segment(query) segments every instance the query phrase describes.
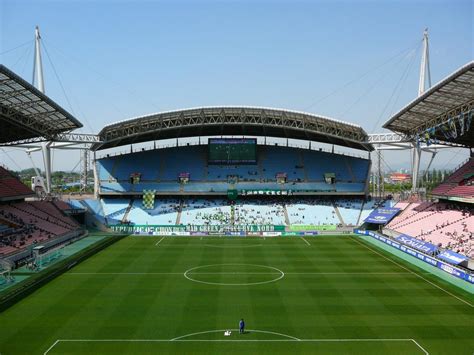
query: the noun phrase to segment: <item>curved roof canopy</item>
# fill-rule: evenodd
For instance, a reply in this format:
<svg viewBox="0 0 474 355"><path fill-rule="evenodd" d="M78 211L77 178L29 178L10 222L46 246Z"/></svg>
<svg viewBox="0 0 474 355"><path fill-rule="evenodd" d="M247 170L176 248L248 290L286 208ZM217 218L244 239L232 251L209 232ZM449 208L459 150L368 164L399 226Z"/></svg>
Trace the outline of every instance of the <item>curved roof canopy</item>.
<svg viewBox="0 0 474 355"><path fill-rule="evenodd" d="M15 144L15 141L26 141L31 139L40 140L53 140L56 135L82 127L82 124L70 114L49 98L38 90L32 85L4 66L0 64L0 144Z"/></svg>
<svg viewBox="0 0 474 355"><path fill-rule="evenodd" d="M371 144L367 143L367 134L360 126L328 118L307 113L279 109L255 107L237 107L203 107L158 113L130 119L105 126L99 134L102 143L95 144L91 149L96 150L155 140L198 136L235 135L279 137L309 140L339 145L362 150L373 150Z"/></svg>
<svg viewBox="0 0 474 355"><path fill-rule="evenodd" d="M402 134L412 137L417 135L423 137L428 131L431 138L446 143L455 143L467 146L474 147L474 125L467 126L469 113L472 117L474 106L474 61L471 61L432 87L423 94L408 104L385 123L383 127Z"/></svg>

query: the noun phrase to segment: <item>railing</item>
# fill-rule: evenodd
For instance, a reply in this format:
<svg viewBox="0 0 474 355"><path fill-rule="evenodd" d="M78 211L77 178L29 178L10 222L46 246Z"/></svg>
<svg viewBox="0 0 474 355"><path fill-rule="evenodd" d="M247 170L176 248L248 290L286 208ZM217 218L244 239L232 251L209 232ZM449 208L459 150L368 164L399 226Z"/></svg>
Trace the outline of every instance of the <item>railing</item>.
<svg viewBox="0 0 474 355"><path fill-rule="evenodd" d="M424 261L429 264L449 273L455 276L457 275L444 268L437 266L425 261L427 259L425 258L433 259L443 264L447 264L452 269L457 269L471 276L471 278L474 277L474 274L472 270L464 267L461 265L455 265L448 262L440 259L436 256L444 250L448 250L450 249L438 247L438 252L434 255L430 255L423 252L401 242L395 239L396 236L401 234L395 231L384 229L382 233L378 231L370 231L357 228L353 230L357 234L367 235L373 237L376 235L378 240L392 246L397 250L400 250L400 248L394 247L393 242L403 246L407 249L411 250L416 254L409 253L405 253L415 258L415 259ZM386 243L384 240L380 240L380 237L381 237L389 241L393 243ZM423 260L415 255L423 255ZM474 283L474 281L470 281L460 277L462 279L469 282Z"/></svg>

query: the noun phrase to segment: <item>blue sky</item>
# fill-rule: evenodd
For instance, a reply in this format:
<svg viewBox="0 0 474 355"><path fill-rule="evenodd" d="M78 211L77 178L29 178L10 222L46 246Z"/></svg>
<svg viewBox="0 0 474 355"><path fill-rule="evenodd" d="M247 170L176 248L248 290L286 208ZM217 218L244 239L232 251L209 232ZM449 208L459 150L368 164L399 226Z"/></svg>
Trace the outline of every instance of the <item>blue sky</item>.
<svg viewBox="0 0 474 355"><path fill-rule="evenodd" d="M369 133L381 131L381 126L390 116L416 96L417 91L423 28L429 27L432 77L434 83L474 58L474 1L212 1L20 1L0 0L0 54L33 39L34 26L39 24L45 47L44 60L46 93L68 110L84 123L83 132L98 132L105 124L135 116L164 110L213 105L244 105L276 107L308 111L360 124ZM32 74L33 42L0 56L1 62L29 81ZM0 161L14 169L20 164L31 165L21 152L0 152ZM434 165L450 167L466 157L466 152L451 151L438 156ZM71 169L78 163L66 153L56 153L55 168ZM390 159L392 168L407 166L410 157L406 154Z"/></svg>

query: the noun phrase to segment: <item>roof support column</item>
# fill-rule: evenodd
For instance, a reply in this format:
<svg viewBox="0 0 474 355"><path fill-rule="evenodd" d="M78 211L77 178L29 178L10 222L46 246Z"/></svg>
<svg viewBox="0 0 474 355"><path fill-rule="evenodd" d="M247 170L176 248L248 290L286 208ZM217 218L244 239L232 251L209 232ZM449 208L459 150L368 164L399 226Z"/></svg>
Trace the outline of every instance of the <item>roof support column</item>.
<svg viewBox="0 0 474 355"><path fill-rule="evenodd" d="M377 188L377 195L380 199L383 197L384 193L384 178L382 168L382 149L381 151L380 146L379 144L379 148L377 151L378 160L377 158L378 165L377 168L377 183L378 181Z"/></svg>
<svg viewBox="0 0 474 355"><path fill-rule="evenodd" d="M94 198L98 199L99 195L99 179L98 175L97 168L96 151L93 151L93 166L94 184Z"/></svg>
<svg viewBox="0 0 474 355"><path fill-rule="evenodd" d="M412 150L413 157L412 162L412 193L416 193L418 189L419 172L419 168L421 157L421 149L415 142L413 147Z"/></svg>
<svg viewBox="0 0 474 355"><path fill-rule="evenodd" d="M52 185L51 178L51 147L50 149L51 142L47 142L49 143L42 143L41 148L43 156L43 160L44 164L46 179L46 191L49 195L51 192Z"/></svg>
<svg viewBox="0 0 474 355"><path fill-rule="evenodd" d="M80 184L81 182L80 192L82 192L86 193L87 189L88 176L89 166L89 158L90 160L89 153L89 149L83 149L81 153L82 153L82 157L81 175L80 180L81 178Z"/></svg>

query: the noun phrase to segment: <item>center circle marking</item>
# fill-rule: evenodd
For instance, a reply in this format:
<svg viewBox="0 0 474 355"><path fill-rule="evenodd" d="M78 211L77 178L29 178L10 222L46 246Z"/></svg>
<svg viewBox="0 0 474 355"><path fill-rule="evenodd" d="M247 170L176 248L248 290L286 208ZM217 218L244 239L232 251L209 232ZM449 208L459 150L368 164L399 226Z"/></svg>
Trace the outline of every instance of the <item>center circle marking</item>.
<svg viewBox="0 0 474 355"><path fill-rule="evenodd" d="M229 263L228 263L223 264L213 264L201 266L194 267L187 270L183 273L184 277L189 280L194 282L211 285L230 286L240 286L257 285L270 283L278 281L282 279L286 275L283 271L277 268L269 266L254 264ZM213 267L216 266L249 266L261 268L265 268L274 271L278 273L275 278L269 280L257 282L235 283L226 283L205 281L199 280L194 278L189 275L192 271L205 268Z"/></svg>

